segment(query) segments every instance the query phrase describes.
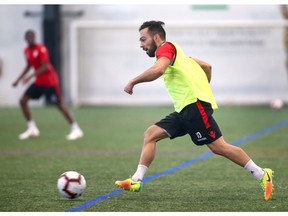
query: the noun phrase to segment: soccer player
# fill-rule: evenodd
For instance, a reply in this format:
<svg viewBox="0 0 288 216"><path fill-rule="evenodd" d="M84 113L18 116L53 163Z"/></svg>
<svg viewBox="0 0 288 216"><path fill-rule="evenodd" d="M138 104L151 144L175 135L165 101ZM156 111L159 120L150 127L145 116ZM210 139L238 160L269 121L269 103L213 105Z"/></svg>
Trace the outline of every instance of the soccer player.
<svg viewBox="0 0 288 216"><path fill-rule="evenodd" d="M35 31L29 30L25 32L25 39L28 46L24 49L24 53L26 58L27 64L20 76L12 83L15 88L22 79L23 84L27 84L30 80L35 79L33 83L29 86L21 98L20 103L23 114L27 122L28 129L19 135L19 139L24 140L33 137L39 136L40 132L35 122L32 117L30 109L28 103L30 99L38 99L43 96L49 98L52 102L56 104L59 109L71 126L71 132L66 136L67 140L75 140L79 138L83 137L83 131L70 113L65 105L64 105L60 90L59 82L57 74L49 59L49 54L47 49L44 45L40 43L36 43ZM27 75L32 66L34 70L34 73Z"/></svg>
<svg viewBox="0 0 288 216"><path fill-rule="evenodd" d="M212 115L214 109L217 109L217 105L210 87L211 73L211 65L203 61L187 56L177 44L173 42L166 41L166 33L163 27L164 23L160 21L147 21L142 24L139 29L140 35L140 47L146 52L149 57L156 57L155 64L139 75L129 81L124 88L124 91L132 95L135 85L145 82L151 82L162 76L166 89L173 102L175 111L147 129L144 134L144 141L139 163L135 172L132 177L122 181L116 181L115 184L119 187L125 190L137 192L141 191L143 184L142 180L153 160L156 153L156 143L165 138L173 139L184 135L189 134L192 140L195 144L200 146L205 145L214 153L223 156L244 168L258 180L264 191L264 199L267 200L271 199L273 188L272 179L273 171L268 168L262 168L255 164L252 160L241 148L231 145L225 141L217 124Z"/></svg>

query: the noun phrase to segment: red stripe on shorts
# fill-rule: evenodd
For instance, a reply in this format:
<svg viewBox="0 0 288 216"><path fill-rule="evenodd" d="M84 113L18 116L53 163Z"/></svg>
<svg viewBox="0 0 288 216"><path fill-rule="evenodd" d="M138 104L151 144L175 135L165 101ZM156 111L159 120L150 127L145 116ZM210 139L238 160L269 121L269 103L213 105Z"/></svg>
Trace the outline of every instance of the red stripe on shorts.
<svg viewBox="0 0 288 216"><path fill-rule="evenodd" d="M205 110L200 101L197 101L196 104L200 113L201 116L204 124L207 130L207 128L210 128L210 122L209 124L207 113L206 114Z"/></svg>

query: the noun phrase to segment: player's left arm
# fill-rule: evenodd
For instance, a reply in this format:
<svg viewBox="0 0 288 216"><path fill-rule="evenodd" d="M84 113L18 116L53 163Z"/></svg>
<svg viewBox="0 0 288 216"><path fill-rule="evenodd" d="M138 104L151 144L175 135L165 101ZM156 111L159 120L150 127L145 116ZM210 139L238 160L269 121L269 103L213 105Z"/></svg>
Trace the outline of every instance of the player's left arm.
<svg viewBox="0 0 288 216"><path fill-rule="evenodd" d="M30 80L34 77L36 77L41 74L48 71L48 64L50 63L46 62L42 62L42 63L39 69L38 68L35 72L28 76L23 79L23 83L25 84L29 82L29 80Z"/></svg>
<svg viewBox="0 0 288 216"><path fill-rule="evenodd" d="M193 59L193 60L197 62L204 71L207 77L209 83L210 83L212 76L212 66L208 63L202 60L190 57Z"/></svg>
<svg viewBox="0 0 288 216"><path fill-rule="evenodd" d="M34 75L37 76L48 71L48 66L49 62L47 61L44 62L43 61L39 69L35 71Z"/></svg>
<svg viewBox="0 0 288 216"><path fill-rule="evenodd" d="M39 52L40 56L39 57L41 62L41 66L35 71L34 75L37 76L43 73L48 72L49 59L49 55L48 50L46 47L47 46L42 45L44 46L40 47Z"/></svg>
<svg viewBox="0 0 288 216"><path fill-rule="evenodd" d="M158 59L153 66L148 69L141 74L137 76L128 82L126 86L124 87L124 91L128 93L129 94L133 94L133 89L135 85L141 83L146 82L150 82L155 80L161 76L162 76L166 69L170 64L170 59L169 59L165 57L162 57Z"/></svg>

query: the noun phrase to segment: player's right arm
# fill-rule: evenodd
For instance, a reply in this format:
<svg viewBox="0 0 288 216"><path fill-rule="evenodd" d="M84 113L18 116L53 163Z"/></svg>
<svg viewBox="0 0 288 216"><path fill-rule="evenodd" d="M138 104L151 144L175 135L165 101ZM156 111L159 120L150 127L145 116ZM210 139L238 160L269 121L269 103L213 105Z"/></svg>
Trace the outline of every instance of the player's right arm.
<svg viewBox="0 0 288 216"><path fill-rule="evenodd" d="M170 60L169 59L165 57L162 57L156 61L154 65L145 71L141 74L137 76L128 82L126 86L124 87L124 91L128 93L129 94L133 94L133 89L135 85L141 83L146 82L150 82L155 80L159 78L164 73L166 69L169 65L170 64Z"/></svg>
<svg viewBox="0 0 288 216"><path fill-rule="evenodd" d="M153 81L157 79L161 76L163 75L167 68L171 63L176 51L176 49L173 44L172 44L168 42L159 47L157 50L156 55L157 60L154 65L138 76L128 82L126 86L124 87L124 91L128 93L129 94L133 94L133 89L135 85L140 83Z"/></svg>
<svg viewBox="0 0 288 216"><path fill-rule="evenodd" d="M27 63L26 67L25 67L20 75L12 84L13 87L16 87L21 79L23 78L30 69L31 67L32 66Z"/></svg>

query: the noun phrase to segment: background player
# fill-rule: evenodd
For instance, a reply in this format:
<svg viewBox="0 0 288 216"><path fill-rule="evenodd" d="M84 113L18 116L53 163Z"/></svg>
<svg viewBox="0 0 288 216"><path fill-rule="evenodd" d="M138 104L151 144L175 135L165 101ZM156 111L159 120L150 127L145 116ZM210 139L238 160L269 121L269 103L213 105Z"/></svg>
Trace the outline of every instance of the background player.
<svg viewBox="0 0 288 216"><path fill-rule="evenodd" d="M54 68L50 62L49 53L45 45L40 43L36 43L35 36L35 32L31 30L27 30L25 34L25 39L28 46L24 49L24 53L26 58L27 64L20 76L12 83L15 88L22 79L23 84L27 84L31 79L35 78L34 83L30 85L23 95L20 100L20 105L24 116L27 122L27 130L19 135L19 139L23 140L28 138L33 137L39 136L40 132L35 122L32 117L30 109L28 103L30 99L40 99L40 97L44 96L54 103L59 109L71 126L71 132L65 137L69 140L75 140L79 138L83 137L83 132L77 123L64 104L62 98L60 89L58 76ZM34 74L26 75L32 66L34 70Z"/></svg>

